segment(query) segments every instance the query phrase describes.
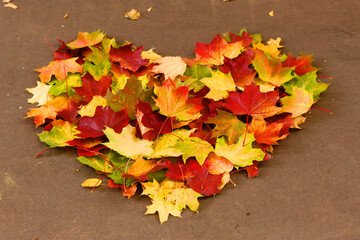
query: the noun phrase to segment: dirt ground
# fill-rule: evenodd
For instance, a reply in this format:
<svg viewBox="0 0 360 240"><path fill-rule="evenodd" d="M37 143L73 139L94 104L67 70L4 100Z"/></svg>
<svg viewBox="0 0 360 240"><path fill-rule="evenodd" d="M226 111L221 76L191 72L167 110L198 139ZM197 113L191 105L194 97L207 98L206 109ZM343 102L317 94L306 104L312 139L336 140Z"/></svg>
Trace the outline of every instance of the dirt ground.
<svg viewBox="0 0 360 240"><path fill-rule="evenodd" d="M359 138L360 116L359 111L360 71L360 1L356 0L237 0L226 2L219 0L179 0L171 1L149 0L105 0L101 1L87 0L44 0L30 1L12 0L18 6L17 10L0 6L0 59L0 131L1 135L0 146L0 239L37 239L41 240L64 239L290 239L360 239L360 143ZM145 45L145 50L155 47L157 52L164 56L194 57L195 41L209 43L215 34L229 31L237 32L245 26L250 33L261 33L264 39L282 37L285 53L314 53L314 65L323 69L320 74L333 77L322 81L332 83L316 105L331 110L333 114L317 109L312 110L302 130L293 132L274 149L273 159L261 164L259 177L249 179L242 173L232 175L236 188L230 184L218 195L200 200L199 214L185 211L182 218L170 217L168 222L160 225L157 215L143 215L150 202L149 198L137 195L129 200L123 197L119 190L102 187L92 193L79 185L86 179L97 176L92 169L82 166L76 159L76 153L71 150L50 150L38 158L33 157L45 148L36 135L41 129L36 129L30 119L22 119L31 105L26 103L30 95L25 89L36 86L37 74L32 70L48 64L51 59L52 51L45 39L55 47L59 46L57 39L68 41L75 39L79 31L103 30L109 36L115 36L118 41L129 40L138 46ZM123 14L133 8L142 13L142 17L135 21L124 18ZM274 17L268 14L274 10Z"/></svg>

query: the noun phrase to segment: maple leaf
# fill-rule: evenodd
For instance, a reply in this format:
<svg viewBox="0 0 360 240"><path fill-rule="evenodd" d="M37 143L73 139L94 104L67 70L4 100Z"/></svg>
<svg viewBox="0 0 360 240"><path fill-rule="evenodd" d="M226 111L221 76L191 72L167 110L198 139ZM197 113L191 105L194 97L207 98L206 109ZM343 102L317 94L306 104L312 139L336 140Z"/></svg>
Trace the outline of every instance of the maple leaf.
<svg viewBox="0 0 360 240"><path fill-rule="evenodd" d="M254 161L256 162L252 165L248 167L243 168L246 170L246 171L248 175L248 178L252 178L253 177L258 176L258 167L257 167L259 163L259 162Z"/></svg>
<svg viewBox="0 0 360 240"><path fill-rule="evenodd" d="M93 138L98 137L104 135L103 130L107 127L111 128L117 133L121 133L122 129L129 123L129 119L127 114L126 109L118 112L115 112L108 107L103 108L98 106L95 113L94 117L88 117L86 116L79 119L77 123L77 128L80 132L78 135L79 137L84 138L92 137Z"/></svg>
<svg viewBox="0 0 360 240"><path fill-rule="evenodd" d="M208 98L212 99L216 101L227 98L229 95L228 91L235 91L236 86L230 74L224 74L218 70L212 72L212 76L210 77L202 78L201 80L210 90L206 95L205 97Z"/></svg>
<svg viewBox="0 0 360 240"><path fill-rule="evenodd" d="M165 163L169 170L165 175L169 177L178 180L186 181L189 186L197 192L206 196L209 196L220 192L222 184L223 173L217 174L212 174L207 167L207 163L201 166L194 158L191 158L186 161L186 163L180 162L173 164L169 161L165 159Z"/></svg>
<svg viewBox="0 0 360 240"><path fill-rule="evenodd" d="M255 71L249 67L250 62L249 57L245 54L246 55L242 55L234 60L226 59L225 58L224 64L225 65L219 69L223 72L226 73L230 72L233 79L237 87L245 87L245 85L250 85L254 80L255 74L256 76L256 71ZM227 69L225 71L225 68L229 68Z"/></svg>
<svg viewBox="0 0 360 240"><path fill-rule="evenodd" d="M194 79L200 80L203 78L210 77L212 76L212 72L210 67L209 66L195 65L191 67L186 69L183 75L190 76Z"/></svg>
<svg viewBox="0 0 360 240"><path fill-rule="evenodd" d="M313 61L312 54L310 55L301 54L295 58L293 57L291 53L290 53L286 59L282 64L285 67L295 67L295 68L294 72L299 76L311 71L315 71L319 69L317 68L315 68L311 65Z"/></svg>
<svg viewBox="0 0 360 240"><path fill-rule="evenodd" d="M73 87L81 87L82 85L82 83L81 78L79 74L69 74L65 80L61 80L55 79L49 82L51 84L50 87L51 87L48 92L48 94L52 95L57 96L63 93L65 93L70 97L76 94L75 89L74 91Z"/></svg>
<svg viewBox="0 0 360 240"><path fill-rule="evenodd" d="M212 136L214 137L227 136L227 137L229 144L233 144L233 143L238 141L239 137L244 133L246 128L245 124L241 121L234 115L225 111L219 110L218 109L218 113L215 117L207 119L206 123L210 123L215 124L215 127L212 132Z"/></svg>
<svg viewBox="0 0 360 240"><path fill-rule="evenodd" d="M161 58L161 55L157 54L152 50L156 48L151 48L150 50L146 51L142 51L141 56L144 59L148 59L151 64L153 61L158 59Z"/></svg>
<svg viewBox="0 0 360 240"><path fill-rule="evenodd" d="M182 141L182 139L190 137L190 136L195 130L196 129L189 130L183 129L179 129L170 133L161 135L157 140L157 141L154 147L154 151L150 157L152 158L169 157L177 157L182 155L181 151L175 147L178 142Z"/></svg>
<svg viewBox="0 0 360 240"><path fill-rule="evenodd" d="M208 44L200 43L196 42L196 48L194 52L196 53L196 57L200 59L200 64L205 65L216 65L214 66L222 65L224 62L224 58L223 54L224 48L228 45L225 40L221 38L219 34L217 34L211 42L212 43Z"/></svg>
<svg viewBox="0 0 360 240"><path fill-rule="evenodd" d="M283 85L284 88L286 93L291 94L293 93L293 88L295 87L300 88L305 87L306 90L313 93L313 99L318 101L319 97L320 93L321 93L326 90L329 85L330 84L322 83L317 81L317 75L316 71L312 71L304 74L300 76L296 76L295 78L288 82L284 84Z"/></svg>
<svg viewBox="0 0 360 240"><path fill-rule="evenodd" d="M188 97L189 92L188 87L184 86L177 88L172 80L167 80L161 87L155 86L155 92L158 97L155 101L160 110L160 114L162 114L168 117L176 117L179 121L195 120L201 116L200 111L203 108L201 104L201 99L193 98Z"/></svg>
<svg viewBox="0 0 360 240"><path fill-rule="evenodd" d="M81 103L80 104L79 96L75 95L71 97L68 97L60 95L54 98L53 98L45 104L46 106L50 107L54 107L56 112L59 117L61 117L67 121L71 122L70 123L74 122L75 119L77 115L78 107Z"/></svg>
<svg viewBox="0 0 360 240"><path fill-rule="evenodd" d="M106 97L111 108L115 111L119 111L123 109L126 109L128 113L130 118L135 119L136 110L136 106L140 100L146 102L152 102L152 95L153 95L152 91L148 90L145 91L140 80L133 76L128 79L126 84L123 90L119 91L115 94L108 94Z"/></svg>
<svg viewBox="0 0 360 240"><path fill-rule="evenodd" d="M187 179L187 183L192 189L201 194L205 196L210 196L220 192L221 190L222 180L223 174L211 174L206 166L202 166L200 169L194 172L194 176L193 178L189 178Z"/></svg>
<svg viewBox="0 0 360 240"><path fill-rule="evenodd" d="M105 96L107 92L110 88L112 82L111 75L108 75L101 77L100 81L95 81L91 75L87 73L86 75L81 78L82 82L82 86L80 87L74 87L74 89L78 95L83 96L85 97L85 101L90 101L95 95L99 95L103 97Z"/></svg>
<svg viewBox="0 0 360 240"><path fill-rule="evenodd" d="M282 103L282 108L281 112L286 112L291 113L293 118L300 116L304 113L308 112L314 102L313 97L313 93L306 90L304 85L302 88L294 87L292 90L292 95L281 98L280 99L281 105Z"/></svg>
<svg viewBox="0 0 360 240"><path fill-rule="evenodd" d="M154 60L153 62L157 64L152 68L152 72L157 73L164 73L165 77L165 79L175 79L176 76L181 75L185 72L186 68L186 64L182 59L181 57L170 57L166 56L168 57L164 57Z"/></svg>
<svg viewBox="0 0 360 240"><path fill-rule="evenodd" d="M230 43L224 48L222 52L223 56L229 59L233 59L239 56L244 49L243 45L241 41L237 41L237 42Z"/></svg>
<svg viewBox="0 0 360 240"><path fill-rule="evenodd" d="M199 163L201 165L202 165L210 152L214 151L214 150L210 143L199 138L195 137L191 137L183 139L183 141L178 141L175 146L175 148L179 149L182 153L182 158L185 163L186 161L189 157L194 156Z"/></svg>
<svg viewBox="0 0 360 240"><path fill-rule="evenodd" d="M76 126L69 123L69 122L58 119L59 120L55 120L51 123L53 127L50 131L45 131L38 135L41 141L49 145L50 148L58 147L62 147L69 146L67 142L76 138L77 138L76 134L80 132L76 130Z"/></svg>
<svg viewBox="0 0 360 240"><path fill-rule="evenodd" d="M108 106L107 101L105 98L99 95L95 95L89 103L80 107L80 109L78 112L79 115L83 117L86 116L90 117L94 117L97 107L99 107L99 106L104 108Z"/></svg>
<svg viewBox="0 0 360 240"><path fill-rule="evenodd" d="M115 170L115 168L110 165L109 161L104 160L104 158L97 156L93 156L89 157L85 156L79 156L77 159L79 162L90 167L91 167L97 171L104 173L113 173Z"/></svg>
<svg viewBox="0 0 360 240"><path fill-rule="evenodd" d="M125 185L125 187L122 183L120 186L120 188L122 191L122 193L124 197L128 197L129 200L134 194L135 196L135 194L137 190L137 185L135 184L129 187Z"/></svg>
<svg viewBox="0 0 360 240"><path fill-rule="evenodd" d="M248 133L244 143L244 135L242 135L237 143L230 145L227 143L224 137L218 138L215 147L215 153L219 156L221 156L225 158L235 165L241 167L245 167L251 165L253 161L261 161L265 158L265 153L260 149L252 147L252 143L255 139L253 133Z"/></svg>
<svg viewBox="0 0 360 240"><path fill-rule="evenodd" d="M272 116L276 114L280 110L275 105L279 98L278 91L274 91L265 93L261 93L258 86L254 84L246 86L245 85L245 89L243 93L233 92L230 93L226 103L224 106L237 115L246 115L244 114L250 115L256 119L260 119Z"/></svg>
<svg viewBox="0 0 360 240"><path fill-rule="evenodd" d="M157 163L156 160L145 160L141 157L143 156L139 156L128 170L127 174L130 175L131 175L137 178L151 172L155 168Z"/></svg>
<svg viewBox="0 0 360 240"><path fill-rule="evenodd" d="M45 83L43 83L39 81L37 81L37 86L33 88L26 88L27 91L33 95L32 97L28 99L28 102L33 104L34 103L38 103L38 106L44 105L48 100L52 98L53 97L49 95L49 90L52 86Z"/></svg>
<svg viewBox="0 0 360 240"><path fill-rule="evenodd" d="M75 73L80 73L83 71L83 67L76 62L78 58L77 57L63 60L58 60L50 62L47 66L43 67L40 69L36 69L34 70L40 72L39 76L41 80L41 82L45 82L46 83L50 81L53 74L58 80L62 80L64 79L68 76L68 72Z"/></svg>
<svg viewBox="0 0 360 240"><path fill-rule="evenodd" d="M49 106L42 106L39 108L29 108L30 112L28 112L26 117L24 118L34 117L34 122L36 126L37 127L43 124L44 124L46 119L55 119L57 116L57 110L55 107Z"/></svg>
<svg viewBox="0 0 360 240"><path fill-rule="evenodd" d="M71 49L75 49L82 48L95 45L96 44L100 43L103 39L105 35L99 30L91 33L85 32L79 32L78 36L76 40L65 45Z"/></svg>
<svg viewBox="0 0 360 240"><path fill-rule="evenodd" d="M234 165L228 160L222 157L217 155L213 152L211 152L206 160L204 164L207 169L208 169L210 174L217 175L222 174L221 183L222 184L216 188L221 189L230 181L230 171L233 169Z"/></svg>
<svg viewBox="0 0 360 240"><path fill-rule="evenodd" d="M253 44L254 48L261 50L266 54L271 56L272 57L277 58L280 53L279 48L284 47L280 45L281 38L278 37L276 40L272 39L270 39L267 43L267 45L265 45L262 43L261 42Z"/></svg>
<svg viewBox="0 0 360 240"><path fill-rule="evenodd" d="M252 63L255 69L258 73L260 79L266 82L268 82L276 86L280 86L293 78L292 74L291 74L295 67L283 67L281 63L281 59L275 58L268 59L266 55L263 51L257 49L253 52L255 53L255 57L252 61Z"/></svg>
<svg viewBox="0 0 360 240"><path fill-rule="evenodd" d="M202 196L202 195L187 187L181 182L175 181L170 179L166 179L159 184L156 180L150 182L142 183L144 189L142 195L147 195L151 198L152 204L147 206L147 210L145 214L153 214L158 211L160 222L162 223L168 220L169 214L179 217L181 216L181 211L188 206L191 211L197 211L199 204L197 198Z"/></svg>
<svg viewBox="0 0 360 240"><path fill-rule="evenodd" d="M132 49L133 44L128 44L119 48L115 48L111 47L110 54L110 61L115 62L119 62L122 67L130 70L134 72L136 72L139 68L148 64L149 60L148 59L144 59L141 57L141 53L144 47L143 46L136 48L133 52Z"/></svg>
<svg viewBox="0 0 360 240"><path fill-rule="evenodd" d="M292 123L291 119L288 115L288 121L283 121L275 122L268 124L265 120L261 120L253 119L250 125L248 130L253 133L256 140L256 142L271 145L277 144L277 141L286 138L286 137L289 133L289 128Z"/></svg>
<svg viewBox="0 0 360 240"><path fill-rule="evenodd" d="M143 138L151 141L158 137L161 133L170 133L172 130L172 120L173 119L164 117L164 116L154 112L153 111L149 103L145 102L140 101L136 106L136 114L137 122Z"/></svg>
<svg viewBox="0 0 360 240"><path fill-rule="evenodd" d="M82 65L84 70L84 72L86 72L92 75L96 81L99 81L103 76L108 74L110 71L112 65L110 61L106 59L107 60L102 61L99 65L92 64L91 62L87 61Z"/></svg>
<svg viewBox="0 0 360 240"><path fill-rule="evenodd" d="M91 49L92 53L85 56L86 60L90 61L96 65L96 66L101 65L104 61L108 61L109 57L109 54L111 47L118 47L117 42L116 44L115 38L110 38L104 37L102 41L98 44L101 46L95 45L97 46L92 46L88 47Z"/></svg>
<svg viewBox="0 0 360 240"><path fill-rule="evenodd" d="M112 129L108 127L103 131L108 139L110 141L102 144L106 146L124 156L134 159L138 158L139 156L148 157L154 152L152 146L153 142L151 141L136 138L135 133L136 131L134 127L127 125L120 134L117 133Z"/></svg>

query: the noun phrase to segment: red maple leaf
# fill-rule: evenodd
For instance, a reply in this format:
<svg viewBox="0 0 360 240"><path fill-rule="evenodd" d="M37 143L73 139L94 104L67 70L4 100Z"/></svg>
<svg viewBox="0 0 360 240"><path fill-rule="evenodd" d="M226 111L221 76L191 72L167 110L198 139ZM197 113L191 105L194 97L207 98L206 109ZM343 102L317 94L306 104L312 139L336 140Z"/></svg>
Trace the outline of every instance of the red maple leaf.
<svg viewBox="0 0 360 240"><path fill-rule="evenodd" d="M150 140L154 140L156 138L162 133L170 133L172 130L172 124L173 118L168 118L153 111L149 103L139 100L139 102L136 106L136 115L139 128L144 139Z"/></svg>
<svg viewBox="0 0 360 240"><path fill-rule="evenodd" d="M229 59L225 58L224 65L220 69L223 73L227 74L227 73L231 72L231 76L232 76L236 85L240 87L245 87L245 85L249 85L254 82L253 81L256 74L256 70L255 72L252 68L249 68L250 62L249 57L245 54L234 60Z"/></svg>
<svg viewBox="0 0 360 240"><path fill-rule="evenodd" d="M134 72L136 72L141 66L145 66L149 63L149 59L144 59L141 57L141 53L144 47L145 46L141 46L132 51L132 48L133 44L129 44L119 48L115 48L111 47L110 53L110 61L114 62L118 62L123 68L128 69Z"/></svg>
<svg viewBox="0 0 360 240"><path fill-rule="evenodd" d="M102 108L101 106L97 106L94 117L90 117L86 116L79 119L77 123L78 125L77 129L82 132L76 135L83 138L93 137L91 138L99 137L104 135L103 130L105 130L105 126L112 128L117 133L121 133L122 129L127 126L130 120L127 113L126 108L118 112L114 112L113 110L108 107Z"/></svg>
<svg viewBox="0 0 360 240"><path fill-rule="evenodd" d="M165 159L166 166L169 170L165 175L176 180L186 181L188 186L192 188L195 191L206 196L209 196L220 192L219 186L223 183L221 181L223 174L211 174L205 163L202 167L194 158L189 158L185 164L181 161L174 164L169 161Z"/></svg>
<svg viewBox="0 0 360 240"><path fill-rule="evenodd" d="M318 69L311 66L312 61L313 63L312 55L301 55L295 58L290 53L286 60L282 63L282 66L285 67L291 67L295 66L295 68L294 72L298 75L300 76L308 72L313 71Z"/></svg>
<svg viewBox="0 0 360 240"><path fill-rule="evenodd" d="M222 183L221 181L223 174L211 174L208 169L204 164L200 169L194 172L194 176L193 178L189 178L187 179L187 183L192 189L201 194L205 196L210 196L215 194L221 191L219 187Z"/></svg>
<svg viewBox="0 0 360 240"><path fill-rule="evenodd" d="M230 92L227 102L223 105L236 115L250 115L257 119L261 119L275 115L279 110L275 105L279 98L279 95L277 90L271 92L261 93L258 85L252 84L252 85L246 85L243 93L234 92Z"/></svg>
<svg viewBox="0 0 360 240"><path fill-rule="evenodd" d="M212 65L222 65L224 62L223 49L228 45L225 40L221 38L219 34L217 34L211 42L210 44L200 43L196 42L196 48L194 52L196 53L196 57L202 60L205 64Z"/></svg>
<svg viewBox="0 0 360 240"><path fill-rule="evenodd" d="M231 36L231 43L239 41L243 42L242 43L243 47L247 47L252 43L253 39L254 38L250 36L250 34L245 31L243 31L241 36L231 33L228 34Z"/></svg>
<svg viewBox="0 0 360 240"><path fill-rule="evenodd" d="M293 124L293 120L289 114L287 117L281 120L270 123L265 122L267 121L262 120L258 120L254 119L251 123L249 128L249 132L253 132L256 140L256 142L263 144L272 145L277 144L277 141L280 140L284 139L289 133L289 127Z"/></svg>
<svg viewBox="0 0 360 240"><path fill-rule="evenodd" d="M86 74L86 75L81 78L82 82L82 86L80 87L76 87L72 88L81 96L85 96L84 100L88 102L96 95L105 96L107 92L110 88L112 81L110 73L109 75L102 76L100 80L98 81L94 80L94 79L91 74L87 73Z"/></svg>
<svg viewBox="0 0 360 240"><path fill-rule="evenodd" d="M258 176L258 167L257 167L260 162L254 161L253 165L244 168L246 171L248 175L248 178L252 178L253 177Z"/></svg>

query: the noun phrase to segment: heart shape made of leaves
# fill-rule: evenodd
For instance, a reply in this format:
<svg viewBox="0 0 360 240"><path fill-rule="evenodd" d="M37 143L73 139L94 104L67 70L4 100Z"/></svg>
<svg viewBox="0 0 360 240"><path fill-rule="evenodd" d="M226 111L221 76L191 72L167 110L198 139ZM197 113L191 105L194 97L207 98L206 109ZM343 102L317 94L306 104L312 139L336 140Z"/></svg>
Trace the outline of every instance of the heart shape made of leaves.
<svg viewBox="0 0 360 240"><path fill-rule="evenodd" d="M151 49L147 51L128 42L119 45L114 38L108 38L100 31L90 33L80 32L76 40L68 43L60 41L61 45L54 53L54 59L46 66L35 71L40 72L37 87L27 89L33 96L28 103L38 103L38 107L30 109L26 117L33 117L36 126L45 125L44 130L38 137L51 148L60 147L76 148L79 162L94 168L103 178L87 179L81 186L95 188L101 184L104 177L108 178L108 187L120 188L124 196L131 198L141 184L143 190L142 195L150 196L152 203L145 214L159 213L161 223L167 220L169 215L180 216L181 211L187 207L196 212L199 206L198 197L216 195L230 181L230 174L244 169L250 177L258 176L258 163L271 158L272 147L287 136L290 128L298 128L306 120L303 116L319 98L319 94L327 89L328 85L317 81L317 68L313 67L311 55L300 55L295 58L291 55L280 54L280 38L272 39L264 45L260 34L251 35L244 29L238 33L217 34L210 44L196 43L195 59L168 56L162 57Z"/></svg>

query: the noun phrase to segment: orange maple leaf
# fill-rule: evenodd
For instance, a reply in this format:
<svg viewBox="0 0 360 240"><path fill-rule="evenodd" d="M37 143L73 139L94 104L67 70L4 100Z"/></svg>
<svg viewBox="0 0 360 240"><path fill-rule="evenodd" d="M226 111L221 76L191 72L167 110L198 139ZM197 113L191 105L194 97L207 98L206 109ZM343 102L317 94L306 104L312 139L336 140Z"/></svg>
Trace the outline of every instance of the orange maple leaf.
<svg viewBox="0 0 360 240"><path fill-rule="evenodd" d="M77 58L78 57L74 58L73 58L62 60L50 61L49 65L45 66L40 69L36 69L34 70L40 72L39 76L42 82L49 82L51 79L52 75L56 75L55 76L58 80L62 80L66 78L68 74L68 72L74 73L79 72L80 74L83 70L83 67L76 62Z"/></svg>
<svg viewBox="0 0 360 240"><path fill-rule="evenodd" d="M30 112L28 112L26 118L34 117L34 122L36 126L37 127L45 123L45 119L55 119L57 115L57 110L55 107L51 106L42 106L39 108L30 108Z"/></svg>
<svg viewBox="0 0 360 240"><path fill-rule="evenodd" d="M184 86L177 88L176 87L173 81L169 79L161 87L155 86L155 93L157 94L158 98L155 99L156 105L160 108L160 113L166 116L171 117L176 117L179 121L195 120L201 116L200 111L203 107L202 107L200 98L189 98L189 92L188 87Z"/></svg>

